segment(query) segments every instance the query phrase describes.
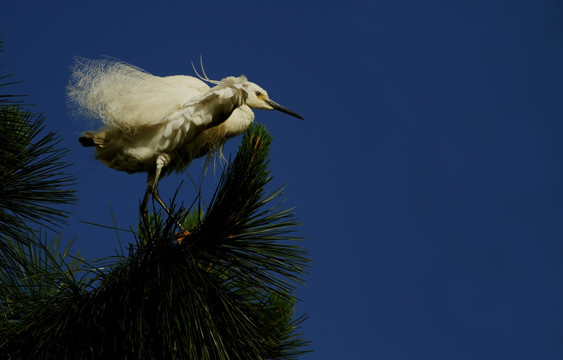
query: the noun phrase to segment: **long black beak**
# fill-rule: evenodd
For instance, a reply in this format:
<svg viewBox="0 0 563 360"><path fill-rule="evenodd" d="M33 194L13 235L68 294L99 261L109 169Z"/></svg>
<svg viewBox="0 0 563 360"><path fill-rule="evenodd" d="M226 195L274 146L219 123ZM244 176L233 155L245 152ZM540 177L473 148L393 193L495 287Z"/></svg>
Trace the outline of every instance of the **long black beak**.
<svg viewBox="0 0 563 360"><path fill-rule="evenodd" d="M296 113L277 103L272 100L268 99L264 100L274 109L282 112L300 119L303 120L304 120L304 118Z"/></svg>

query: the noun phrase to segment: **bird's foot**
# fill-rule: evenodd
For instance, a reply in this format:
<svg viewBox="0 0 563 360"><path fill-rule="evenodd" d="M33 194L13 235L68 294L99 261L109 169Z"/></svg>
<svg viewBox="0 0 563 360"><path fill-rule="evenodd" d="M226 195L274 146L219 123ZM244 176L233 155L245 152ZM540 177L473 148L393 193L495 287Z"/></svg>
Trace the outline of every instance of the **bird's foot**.
<svg viewBox="0 0 563 360"><path fill-rule="evenodd" d="M181 243L191 234L189 231L185 230L182 231L175 234L176 240L179 244L183 244Z"/></svg>

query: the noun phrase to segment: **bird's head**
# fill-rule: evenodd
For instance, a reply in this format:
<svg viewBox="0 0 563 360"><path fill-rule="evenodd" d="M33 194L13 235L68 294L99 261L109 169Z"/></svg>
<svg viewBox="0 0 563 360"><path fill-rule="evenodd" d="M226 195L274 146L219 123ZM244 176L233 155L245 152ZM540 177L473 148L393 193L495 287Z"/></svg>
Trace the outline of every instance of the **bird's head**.
<svg viewBox="0 0 563 360"><path fill-rule="evenodd" d="M246 101L246 105L252 108L258 109L271 110L277 110L298 118L303 119L301 116L279 104L270 99L266 91L256 84L251 82L247 82L244 87L248 95Z"/></svg>

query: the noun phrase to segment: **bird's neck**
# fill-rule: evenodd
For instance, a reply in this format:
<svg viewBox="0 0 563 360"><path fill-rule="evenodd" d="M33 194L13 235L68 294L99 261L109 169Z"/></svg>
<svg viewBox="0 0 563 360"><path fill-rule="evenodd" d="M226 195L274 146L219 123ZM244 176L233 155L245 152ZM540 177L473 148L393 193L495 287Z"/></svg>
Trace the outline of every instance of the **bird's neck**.
<svg viewBox="0 0 563 360"><path fill-rule="evenodd" d="M229 138L240 134L244 132L254 119L254 114L250 107L246 105L242 105L234 110L228 120L224 124L226 137Z"/></svg>

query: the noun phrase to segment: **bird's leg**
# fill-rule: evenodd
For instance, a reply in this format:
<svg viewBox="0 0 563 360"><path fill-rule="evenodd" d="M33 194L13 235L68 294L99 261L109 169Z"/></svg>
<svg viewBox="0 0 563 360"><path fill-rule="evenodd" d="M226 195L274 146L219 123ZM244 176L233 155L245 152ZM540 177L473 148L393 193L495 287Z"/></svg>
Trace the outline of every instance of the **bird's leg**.
<svg viewBox="0 0 563 360"><path fill-rule="evenodd" d="M147 235L151 233L151 230L148 215L148 201L152 192L153 192L154 176L153 174L149 173L147 180L147 188L142 202L140 207L140 211L143 223L144 223L145 229L147 231Z"/></svg>
<svg viewBox="0 0 563 360"><path fill-rule="evenodd" d="M158 184L161 173L163 168L165 164L165 160L161 155L157 159L157 164L151 191L153 196L161 206L166 212L174 221L181 233L182 239L190 233L185 230L181 223L176 218L171 212L163 200L160 198L158 190ZM181 242L181 240L178 241Z"/></svg>
<svg viewBox="0 0 563 360"><path fill-rule="evenodd" d="M175 217L164 202L160 197L158 191L158 190L156 183L152 191L153 196L161 206L167 213L175 222L177 227L182 231L180 232L186 232L182 225Z"/></svg>

